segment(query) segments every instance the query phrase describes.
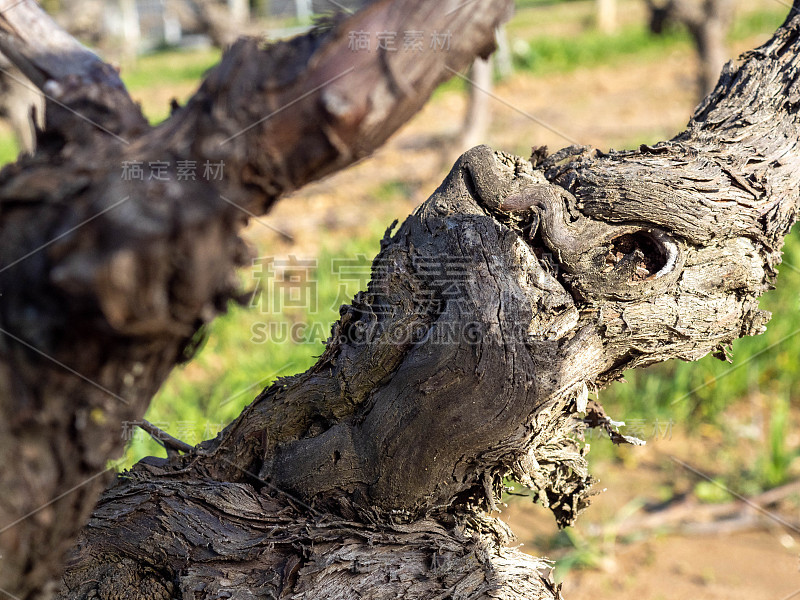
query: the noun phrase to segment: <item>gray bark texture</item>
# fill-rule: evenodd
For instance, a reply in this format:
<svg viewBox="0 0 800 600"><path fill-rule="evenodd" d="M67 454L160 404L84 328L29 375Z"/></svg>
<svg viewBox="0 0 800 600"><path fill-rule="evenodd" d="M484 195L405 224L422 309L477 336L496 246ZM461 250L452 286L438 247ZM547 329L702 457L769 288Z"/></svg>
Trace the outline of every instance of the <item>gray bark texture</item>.
<svg viewBox="0 0 800 600"><path fill-rule="evenodd" d="M111 478L106 462L123 452L123 423L141 420L151 398L175 364L187 360L205 325L241 294L234 269L250 260L249 250L237 235L250 215L263 213L282 195L366 157L414 114L441 82L492 50L494 29L510 15L511 2L503 0L482 3L480 11L462 9L458 0L432 4L418 0L378 1L353 16L336 15L305 36L269 45L258 39L240 39L226 53L192 99L161 126L151 128L120 82L117 72L58 28L33 0L1 0L0 5L0 50L47 98L45 127L37 139L37 152L0 171L0 457L0 588L21 599L49 598L60 584L65 556ZM457 30L448 52L353 52L348 47L349 31L442 31ZM225 163L223 180L171 181L124 179L124 164L181 161Z"/></svg>
<svg viewBox="0 0 800 600"><path fill-rule="evenodd" d="M70 552L57 597L65 599L346 598L560 598L546 562L509 547L510 532L491 515L506 476L527 485L563 526L573 522L592 494L581 433L587 427L603 427L616 442L626 442L587 391L616 381L624 370L676 358L693 361L711 352L723 360L733 339L763 332L770 315L758 308L758 297L775 283L783 239L797 217L800 185L799 118L800 18L791 15L768 43L727 65L715 89L696 110L685 131L669 141L621 153L572 146L553 154L536 147L528 160L480 146L462 155L438 190L398 228L386 231L369 286L341 310L324 353L311 369L266 388L218 437L167 459L146 459L116 478L101 498ZM192 101L161 128L142 132L128 145L91 131L61 128L35 156L5 170L0 184L3 256L31 251L45 235L63 231L106 208L79 236L66 236L46 252L0 273L2 409L2 486L19 492L0 499L0 522L12 522L98 470L119 447L119 423L140 416L155 389L191 344L197 330L237 292L232 275L245 254L237 234L242 222L219 193L261 213L280 195L354 160L384 139L419 103L407 91L433 88L442 74L409 59L399 70L387 56L378 66L367 57L345 86L331 78L352 64L335 51L344 31L389 23L394 15L430 28L447 8L412 2L379 2L327 33L263 49L248 41L235 44ZM26 599L45 596L58 558L92 510L101 478L0 533L4 557L1 585ZM217 188L129 187L112 176L115 159L153 156L154 148L171 156L226 157L235 174ZM300 94L285 91L300 73L300 89L316 91L283 116L238 136L237 132L263 115L252 104L276 107ZM462 14L464 30L491 31L505 13L505 4ZM83 135L114 158L92 163L73 140ZM133 137L137 120L111 118L116 135ZM65 162L54 167L38 157L48 150ZM465 68L473 57L464 49L457 64ZM32 350L57 358L69 371ZM324 126L309 118L322 110ZM43 179L49 168L63 177Z"/></svg>

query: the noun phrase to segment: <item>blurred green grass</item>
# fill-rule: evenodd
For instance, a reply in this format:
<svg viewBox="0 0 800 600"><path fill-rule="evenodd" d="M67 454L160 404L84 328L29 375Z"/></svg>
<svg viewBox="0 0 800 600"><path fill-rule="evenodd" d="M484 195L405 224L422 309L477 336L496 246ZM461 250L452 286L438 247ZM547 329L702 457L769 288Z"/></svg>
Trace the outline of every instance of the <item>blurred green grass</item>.
<svg viewBox="0 0 800 600"><path fill-rule="evenodd" d="M0 132L0 165L15 161L19 152L19 147L15 138L10 130Z"/></svg>
<svg viewBox="0 0 800 600"><path fill-rule="evenodd" d="M539 75L569 72L579 68L590 68L602 65L616 65L619 61L634 57L638 60L649 60L668 49L680 46L689 47L690 41L688 35L680 29L671 30L663 35L653 36L644 25L624 26L617 34L606 34L591 30L581 34L578 44L574 38L541 36L528 40L517 38L512 44L512 50L515 67Z"/></svg>
<svg viewBox="0 0 800 600"><path fill-rule="evenodd" d="M207 70L219 62L221 54L220 50L213 48L196 50L166 50L152 53L141 56L131 68L121 70L120 75L129 91L134 92L145 91L157 86L172 86L182 83L198 83Z"/></svg>
<svg viewBox="0 0 800 600"><path fill-rule="evenodd" d="M605 34L592 28L590 22L579 36L554 36L537 34L531 38L531 33L543 31L540 15L541 10L533 10L519 11L508 27L514 64L517 69L526 70L538 75L569 72L579 68L590 68L617 64L621 61L633 58L643 61L655 59L668 50L691 47L692 42L685 28L676 26L669 28L661 35L652 35L645 22L623 25L615 34ZM743 13L735 20L727 38L731 41L742 40L761 33L774 31L786 17L787 9L776 4L775 8Z"/></svg>

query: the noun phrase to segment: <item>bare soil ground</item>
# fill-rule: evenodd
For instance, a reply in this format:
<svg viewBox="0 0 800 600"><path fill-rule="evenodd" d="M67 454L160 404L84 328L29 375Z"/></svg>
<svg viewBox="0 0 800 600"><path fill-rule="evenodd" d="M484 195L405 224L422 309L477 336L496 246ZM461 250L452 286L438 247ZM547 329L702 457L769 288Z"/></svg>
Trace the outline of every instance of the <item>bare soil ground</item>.
<svg viewBox="0 0 800 600"><path fill-rule="evenodd" d="M755 525L710 525L699 520L689 525L698 533L678 534L650 532L637 541L622 542L614 533L615 529L642 515L641 502L658 500L659 491L669 487L688 490L697 478L683 470L669 458L674 455L692 464L714 442L707 440L689 442L677 435L673 440L659 440L645 448L622 448L619 453L629 460L604 461L593 469L599 494L574 527L580 539L591 539L584 556L593 563L587 568L573 568L564 576L563 595L568 600L611 598L618 600L676 600L689 599L718 600L783 600L800 594L800 574L798 570L799 535L764 518ZM502 511L501 518L509 524L526 552L555 559L564 555L564 550L551 549L555 526L547 511L523 499L515 499ZM781 512L782 516L796 522L798 515Z"/></svg>
<svg viewBox="0 0 800 600"><path fill-rule="evenodd" d="M604 149L630 147L672 137L684 127L695 105L694 56L688 49L678 49L653 60L630 60L611 66L538 78L522 73L497 86L494 93L507 103L493 102L493 125L486 142L496 148L527 155L531 146L546 145L553 151L575 141ZM797 553L800 534L779 527L760 528L721 535L665 535L622 546L612 538L603 543L596 568L571 571L563 588L567 600L610 597L619 600L700 599L786 600L800 594ZM263 221L293 237L291 241L255 223L250 230L255 241L299 255L316 255L322 238L374 234L377 224L389 224L394 218L402 219L433 191L449 169L460 150L451 144L465 112L465 94L449 91L438 96L384 148L354 168L312 186L279 204ZM623 519L629 503L639 497L657 498L659 487L674 485L673 477L683 477L668 455L682 456L687 461L709 454L713 439L688 441L678 437L639 448L627 448L618 460L606 461L597 475L606 491L598 496L577 527L586 529ZM527 502L515 501L502 513L529 552L546 555L543 542L555 533L555 525L547 512ZM751 39L738 44L735 53L750 48L763 40ZM540 121L564 133L570 141L540 125Z"/></svg>

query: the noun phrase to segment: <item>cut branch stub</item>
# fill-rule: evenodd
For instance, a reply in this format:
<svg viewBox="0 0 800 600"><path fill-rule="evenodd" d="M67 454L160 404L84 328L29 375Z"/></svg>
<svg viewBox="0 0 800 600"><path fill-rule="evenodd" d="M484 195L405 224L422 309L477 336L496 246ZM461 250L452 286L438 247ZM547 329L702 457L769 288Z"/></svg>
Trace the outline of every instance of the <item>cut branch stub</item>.
<svg viewBox="0 0 800 600"><path fill-rule="evenodd" d="M673 284L683 263L683 251L677 242L662 230L637 225L613 226L587 218L578 211L574 197L558 186L538 184L524 189L522 193L504 201L500 207L527 207L533 214L527 228L527 236L534 242L538 233L545 247L555 253L573 294L580 300L586 300L593 297L626 300L641 298L658 293Z"/></svg>

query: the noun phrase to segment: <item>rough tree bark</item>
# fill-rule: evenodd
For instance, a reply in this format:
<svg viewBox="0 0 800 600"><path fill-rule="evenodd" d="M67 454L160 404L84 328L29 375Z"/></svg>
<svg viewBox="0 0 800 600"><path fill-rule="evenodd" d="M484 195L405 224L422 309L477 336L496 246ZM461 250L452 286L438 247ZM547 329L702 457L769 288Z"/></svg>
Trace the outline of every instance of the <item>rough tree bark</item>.
<svg viewBox="0 0 800 600"><path fill-rule="evenodd" d="M418 0L379 1L348 19L337 17L304 37L268 46L253 38L236 42L189 103L162 125L151 129L111 68L54 26L33 0L1 0L0 5L0 51L48 96L45 130L39 137L37 152L0 172L0 413L0 556L0 587L22 599L46 597L53 591L66 552L110 478L105 463L122 452L121 423L141 419L151 398L172 367L189 355L204 325L239 295L234 269L248 259L248 250L236 235L251 214L264 213L278 197L367 156L419 109L438 84L492 49L494 28L510 14L509 0L483 2L480 11L466 9L456 0L432 4ZM349 31L447 31L455 32L448 52L352 52L348 47ZM123 180L123 164L178 160L225 162L224 179L213 181Z"/></svg>
<svg viewBox="0 0 800 600"><path fill-rule="evenodd" d="M655 146L610 153L574 146L550 155L538 147L529 160L479 147L461 157L439 189L395 232L386 232L368 289L343 308L323 356L311 370L269 386L223 433L180 456L142 461L107 490L71 552L60 598L558 598L545 562L506 547L508 532L488 514L507 475L529 486L562 524L571 523L586 503L591 484L578 435L584 426L598 426L624 442L586 391L617 379L623 370L675 358L694 360L711 352L724 359L732 339L762 332L770 315L758 309L758 297L774 283L783 238L797 217L800 188L799 120L800 17L791 17L768 43L727 67L716 89L696 110L685 132ZM205 189L131 188L114 179L106 163L85 174L81 188L71 193L71 224L129 194L131 203L29 264L3 276L3 411L14 416L0 440L16 467L3 481L48 499L68 469L35 436L54 433L60 449L99 466L95 435L113 452L106 431L140 408L215 303L235 292L229 276L240 255L236 221ZM322 89L308 111L323 105L334 120L324 135L274 122L272 136L252 135L227 155L237 165L224 190L253 211L263 210L280 193L352 159L353 131L363 140L370 120L355 120L353 87L332 88L312 76L303 89ZM164 127L144 135L114 156L147 157L165 148L175 156L209 156L211 139L236 140L233 121L264 88L255 86L247 43L235 48L194 100ZM5 174L2 248L35 249L37 231L64 231L66 209L24 175L47 167L33 159ZM3 532L4 549L35 539L68 539L76 523L53 525L52 516ZM19 340L44 349L136 405L127 407L40 358ZM26 559L6 576L23 597L33 597L29 574L43 550L24 547ZM365 31L389 4L379 4L356 16ZM283 57L301 55L308 41L280 46ZM275 159L287 144L304 162ZM340 57L322 49L310 68ZM69 497L74 516L86 509L85 498ZM420 22L429 25L439 11L419 9ZM3 499L4 518L21 511ZM59 200L67 196L62 184L50 193ZM60 418L75 410L67 432ZM20 228L35 213L38 227ZM23 232L8 240L13 224Z"/></svg>

